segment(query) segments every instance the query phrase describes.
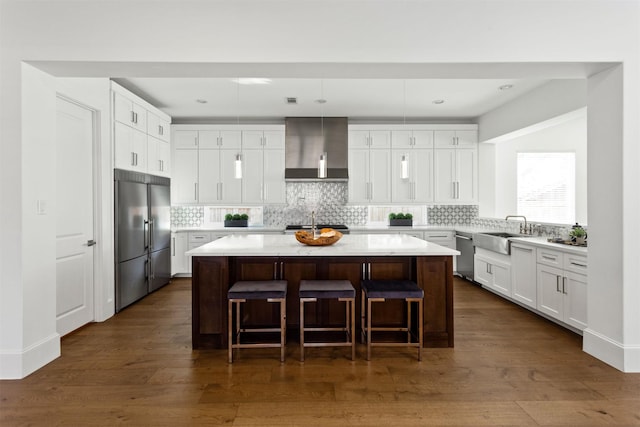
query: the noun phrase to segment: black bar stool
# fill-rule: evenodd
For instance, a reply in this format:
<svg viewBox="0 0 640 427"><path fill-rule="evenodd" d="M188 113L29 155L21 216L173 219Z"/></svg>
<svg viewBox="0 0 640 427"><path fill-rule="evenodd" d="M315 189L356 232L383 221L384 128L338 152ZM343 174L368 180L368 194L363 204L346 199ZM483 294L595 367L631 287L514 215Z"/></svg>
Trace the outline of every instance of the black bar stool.
<svg viewBox="0 0 640 427"><path fill-rule="evenodd" d="M321 347L344 346L352 346L351 359L355 360L355 340L353 334L355 327L355 290L349 280L301 280L299 289L300 309L300 360L304 362L305 347ZM309 328L305 327L305 318L304 311L305 303L310 302L317 302L318 299L336 299L341 302L345 302L346 312L345 327L315 327ZM315 331L343 331L347 334L344 342L305 342L305 332L312 332Z"/></svg>
<svg viewBox="0 0 640 427"><path fill-rule="evenodd" d="M406 346L418 348L418 360L421 360L421 352L423 341L423 310L424 292L415 282L407 280L363 280L361 284L362 299L361 306L361 324L362 338L366 339L367 349L367 360L370 360L372 346ZM389 299L404 299L407 304L407 318L405 327L396 327L372 326L372 303L385 301ZM373 331L386 331L407 332L407 338L405 342L372 342L372 335ZM418 304L418 318L417 337L412 341L412 319L411 306L413 302Z"/></svg>
<svg viewBox="0 0 640 427"><path fill-rule="evenodd" d="M285 355L286 329L286 308L287 280L267 280L265 281L240 281L235 283L228 291L228 359L229 363L233 363L233 350L243 348L280 348L280 361L284 363ZM243 328L241 324L241 304L248 300L265 300L268 302L280 303L280 323L279 327L251 328ZM256 333L259 332L280 332L280 343L241 343L241 333ZM234 303L236 307L235 328L234 328L233 309Z"/></svg>

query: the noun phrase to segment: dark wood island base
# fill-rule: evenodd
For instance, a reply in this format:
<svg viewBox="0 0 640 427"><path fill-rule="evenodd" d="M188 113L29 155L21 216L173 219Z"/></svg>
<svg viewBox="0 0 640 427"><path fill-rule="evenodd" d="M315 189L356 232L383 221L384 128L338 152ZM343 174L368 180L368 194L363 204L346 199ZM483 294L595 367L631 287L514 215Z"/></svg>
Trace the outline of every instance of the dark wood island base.
<svg viewBox="0 0 640 427"><path fill-rule="evenodd" d="M300 280L349 280L356 289L356 296L360 298L360 282L364 279L406 279L415 281L424 291L424 347L454 347L453 302L453 256L381 256L377 257L351 256L324 257L306 256L267 257L247 256L192 256L192 345L194 349L227 348L227 290L237 280L264 280L279 279L288 281L287 310L287 333L294 341L297 336L299 323L299 306L298 293ZM344 305L334 301L322 301L305 311L305 323L325 326L337 324L344 321ZM249 301L244 316L243 324L256 326L277 323L279 318L272 304L259 301ZM404 306L401 301L389 301L376 312L376 322L392 325L401 325L405 318ZM356 319L360 319L360 303L356 302Z"/></svg>

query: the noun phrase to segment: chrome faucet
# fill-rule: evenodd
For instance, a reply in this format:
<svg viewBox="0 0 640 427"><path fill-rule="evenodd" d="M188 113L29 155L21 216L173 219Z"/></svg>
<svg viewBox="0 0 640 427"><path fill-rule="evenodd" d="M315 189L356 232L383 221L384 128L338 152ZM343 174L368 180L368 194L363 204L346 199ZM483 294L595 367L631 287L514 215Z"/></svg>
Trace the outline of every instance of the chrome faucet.
<svg viewBox="0 0 640 427"><path fill-rule="evenodd" d="M520 223L520 233L523 234L532 234L532 230L531 229L527 230L527 220L525 216L519 215L507 215L505 219L506 222L509 218L522 218L524 221L524 228L522 223L521 225Z"/></svg>

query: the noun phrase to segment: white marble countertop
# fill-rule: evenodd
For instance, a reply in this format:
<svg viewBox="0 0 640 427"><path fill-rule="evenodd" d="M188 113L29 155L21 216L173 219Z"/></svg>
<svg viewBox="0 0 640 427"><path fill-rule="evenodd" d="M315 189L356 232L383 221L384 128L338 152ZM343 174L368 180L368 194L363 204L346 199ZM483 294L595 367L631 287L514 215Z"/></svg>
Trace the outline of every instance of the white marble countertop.
<svg viewBox="0 0 640 427"><path fill-rule="evenodd" d="M551 249L563 252L567 252L587 256L588 251L586 247L576 246L558 243L548 242L546 237L536 237L516 237L509 239L514 243L526 244L528 245L545 248L547 249Z"/></svg>
<svg viewBox="0 0 640 427"><path fill-rule="evenodd" d="M410 236L401 234L353 234L345 235L337 242L329 246L307 246L297 241L294 235L264 234L236 234L224 237L187 252L187 256L453 256L461 254L456 250L448 248Z"/></svg>

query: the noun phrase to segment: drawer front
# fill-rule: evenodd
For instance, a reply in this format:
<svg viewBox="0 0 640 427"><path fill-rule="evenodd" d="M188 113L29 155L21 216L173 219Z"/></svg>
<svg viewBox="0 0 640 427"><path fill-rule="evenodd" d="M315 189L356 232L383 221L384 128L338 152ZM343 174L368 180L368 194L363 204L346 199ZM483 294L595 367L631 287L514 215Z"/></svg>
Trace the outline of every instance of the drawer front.
<svg viewBox="0 0 640 427"><path fill-rule="evenodd" d="M537 252L537 263L543 264L560 268L564 268L563 263L563 252L553 250L538 248L536 252Z"/></svg>
<svg viewBox="0 0 640 427"><path fill-rule="evenodd" d="M190 232L189 235L189 243L198 243L201 245L207 243L211 241L211 234L208 232Z"/></svg>
<svg viewBox="0 0 640 427"><path fill-rule="evenodd" d="M587 274L587 258L586 256L570 254L571 253L564 253L564 269L570 271L581 274Z"/></svg>
<svg viewBox="0 0 640 427"><path fill-rule="evenodd" d="M425 240L430 241L436 242L441 241L449 241L454 239L454 232L451 230L445 230L441 231L428 231L424 232L424 236Z"/></svg>

